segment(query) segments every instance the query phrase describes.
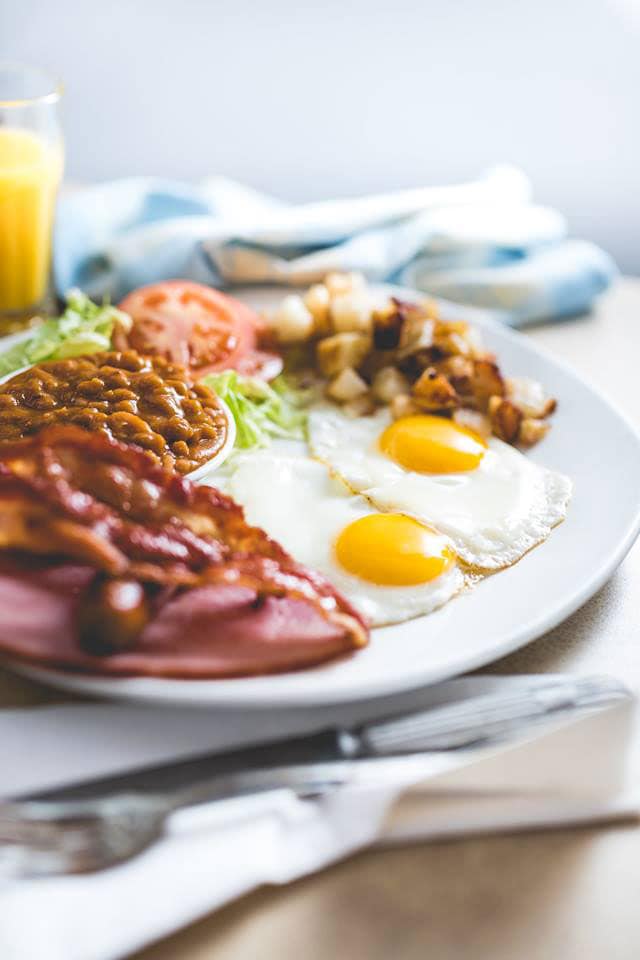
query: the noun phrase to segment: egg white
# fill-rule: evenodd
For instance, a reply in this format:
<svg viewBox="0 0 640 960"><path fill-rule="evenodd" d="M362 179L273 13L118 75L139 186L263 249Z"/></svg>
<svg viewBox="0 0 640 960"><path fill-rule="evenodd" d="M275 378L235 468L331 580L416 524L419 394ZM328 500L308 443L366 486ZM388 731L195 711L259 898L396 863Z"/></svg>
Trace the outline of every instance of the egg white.
<svg viewBox="0 0 640 960"><path fill-rule="evenodd" d="M225 468L226 477L216 475L210 479L243 507L248 522L263 529L276 540L298 561L323 573L373 626L395 623L431 612L444 604L462 588L465 577L455 564L433 581L413 586L379 586L351 574L340 566L334 555L334 543L343 528L358 518L377 512L361 497L355 495L321 463L306 456L279 455L271 450L237 455Z"/></svg>
<svg viewBox="0 0 640 960"><path fill-rule="evenodd" d="M374 416L350 419L335 408L321 408L310 413L309 442L313 455L327 464L352 490L365 496L378 510L400 512L432 526L449 537L459 558L479 570L495 570L510 565L547 537L551 529L565 517L572 488L571 481L565 476L536 465L515 448L495 438L489 440L488 447L477 469L453 474L427 474L410 471L391 460L378 448L379 437L392 421L388 410L380 410Z"/></svg>

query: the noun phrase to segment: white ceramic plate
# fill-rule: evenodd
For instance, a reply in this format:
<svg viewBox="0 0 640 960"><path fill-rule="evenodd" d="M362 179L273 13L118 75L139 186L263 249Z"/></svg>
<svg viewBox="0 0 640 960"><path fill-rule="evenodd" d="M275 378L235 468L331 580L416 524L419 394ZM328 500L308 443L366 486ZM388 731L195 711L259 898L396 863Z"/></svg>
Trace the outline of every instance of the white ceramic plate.
<svg viewBox="0 0 640 960"><path fill-rule="evenodd" d="M576 486L566 521L553 531L549 539L514 566L486 579L433 615L373 631L370 647L347 659L307 671L264 677L217 681L187 681L146 678L101 679L15 665L18 670L57 687L108 697L182 704L264 706L328 704L394 693L437 681L480 666L527 644L569 616L604 584L627 553L640 529L640 439L631 425L605 399L569 369L514 332L483 321L487 343L498 355L501 366L512 375L528 375L540 380L560 402L550 433L529 455L535 461L570 475Z"/></svg>

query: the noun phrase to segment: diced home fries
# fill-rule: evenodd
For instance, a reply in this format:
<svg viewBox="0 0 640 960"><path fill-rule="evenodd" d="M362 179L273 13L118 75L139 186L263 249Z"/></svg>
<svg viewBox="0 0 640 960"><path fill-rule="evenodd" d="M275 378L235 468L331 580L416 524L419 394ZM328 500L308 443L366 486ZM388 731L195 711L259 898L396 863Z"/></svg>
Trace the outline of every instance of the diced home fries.
<svg viewBox="0 0 640 960"><path fill-rule="evenodd" d="M555 409L556 403L536 380L504 377L493 355L484 348L480 332L465 322L440 319L437 306L431 299L411 304L393 297L384 297L368 286L362 274L332 273L323 282L312 285L304 296L289 294L266 320L271 337L280 345L309 344L317 373L326 381L325 394L353 417L369 415L380 405L388 405L395 419L422 412L446 416L486 437L493 434L506 442L530 446L542 438L550 427L546 419Z"/></svg>

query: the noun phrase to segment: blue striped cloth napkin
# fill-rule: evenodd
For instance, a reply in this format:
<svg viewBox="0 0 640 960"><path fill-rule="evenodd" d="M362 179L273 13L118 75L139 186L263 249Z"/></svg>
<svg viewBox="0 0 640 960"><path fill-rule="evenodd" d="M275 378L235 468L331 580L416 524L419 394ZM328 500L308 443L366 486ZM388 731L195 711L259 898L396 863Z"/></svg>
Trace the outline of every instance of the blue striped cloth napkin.
<svg viewBox="0 0 640 960"><path fill-rule="evenodd" d="M557 319L585 311L613 280L617 270L610 256L591 243L568 238L566 220L554 210L532 204L530 183L519 169L501 165L476 181L452 186L420 188L373 196L299 205L286 204L227 179L214 178L199 185L149 178L124 179L79 189L62 196L57 220L54 271L59 292L78 285L95 297L109 296L115 300L139 285L173 277L186 277L223 288L271 283L301 286L320 279L330 270L360 270L372 280L396 282L451 301L489 309L499 319L515 327L541 319Z"/></svg>

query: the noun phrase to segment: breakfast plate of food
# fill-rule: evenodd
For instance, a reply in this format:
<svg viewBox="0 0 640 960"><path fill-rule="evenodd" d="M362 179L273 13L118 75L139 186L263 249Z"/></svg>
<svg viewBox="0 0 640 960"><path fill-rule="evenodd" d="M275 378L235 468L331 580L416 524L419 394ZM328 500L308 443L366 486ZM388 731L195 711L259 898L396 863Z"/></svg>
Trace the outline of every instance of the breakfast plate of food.
<svg viewBox="0 0 640 960"><path fill-rule="evenodd" d="M10 667L61 688L109 697L200 705L326 704L399 692L482 666L538 637L568 616L600 588L626 554L640 529L640 440L623 416L576 374L520 336L477 313L434 303L416 292L369 285L360 275L333 274L300 293L255 289L237 299L188 281L171 281L134 291L117 308L94 303L72 290L64 315L0 343L0 652Z"/></svg>

